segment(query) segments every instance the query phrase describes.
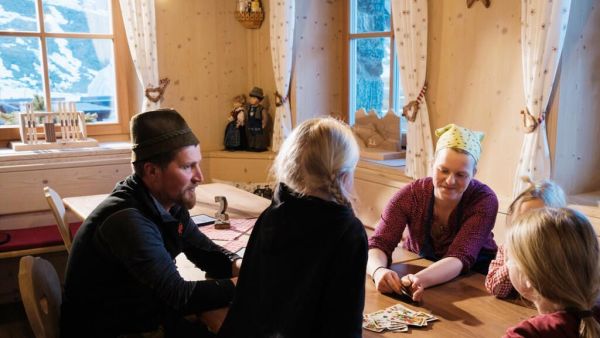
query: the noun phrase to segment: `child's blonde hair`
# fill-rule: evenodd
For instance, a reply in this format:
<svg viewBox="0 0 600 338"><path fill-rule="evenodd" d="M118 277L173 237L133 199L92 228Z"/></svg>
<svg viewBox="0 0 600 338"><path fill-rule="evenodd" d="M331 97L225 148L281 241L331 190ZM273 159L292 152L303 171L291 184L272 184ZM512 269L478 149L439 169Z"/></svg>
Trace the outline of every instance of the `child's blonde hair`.
<svg viewBox="0 0 600 338"><path fill-rule="evenodd" d="M337 203L351 207L352 192L350 188L353 178L353 173L359 158L359 149L351 129L345 124L333 118L317 118L305 121L295 128L283 144L273 164L272 172L278 184L283 183L299 194L304 195L312 191L319 191L330 195Z"/></svg>
<svg viewBox="0 0 600 338"><path fill-rule="evenodd" d="M534 182L527 176L520 178L529 186L517 196L510 205L508 209L508 214L511 215L516 211L523 202L529 201L535 199L541 200L545 206L549 207L558 208L566 207L566 198L562 188L552 181L548 180L542 180Z"/></svg>
<svg viewBox="0 0 600 338"><path fill-rule="evenodd" d="M508 235L508 252L509 256L539 295L581 318L579 330L579 337L600 337L600 326L590 312L600 292L600 285L599 246L597 236L591 224L580 212L567 208L543 208L526 213L516 220Z"/></svg>
<svg viewBox="0 0 600 338"><path fill-rule="evenodd" d="M241 94L234 97L232 101L233 101L234 104L244 105L246 103L246 99L245 95Z"/></svg>

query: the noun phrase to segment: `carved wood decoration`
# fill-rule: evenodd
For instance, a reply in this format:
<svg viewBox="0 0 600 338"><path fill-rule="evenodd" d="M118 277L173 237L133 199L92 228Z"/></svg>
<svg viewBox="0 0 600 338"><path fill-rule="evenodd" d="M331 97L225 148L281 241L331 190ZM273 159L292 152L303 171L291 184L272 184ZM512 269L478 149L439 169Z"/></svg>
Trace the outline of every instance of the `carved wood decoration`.
<svg viewBox="0 0 600 338"><path fill-rule="evenodd" d="M421 103L423 102L424 96L427 90L427 83L425 83L422 88L416 100L411 101L403 107L403 109L402 116L403 116L410 122L415 122L418 111Z"/></svg>
<svg viewBox="0 0 600 338"><path fill-rule="evenodd" d="M215 202L219 202L219 210L215 214L216 220L214 225L215 229L229 229L230 227L229 215L226 212L228 205L227 200L225 196L215 196Z"/></svg>
<svg viewBox="0 0 600 338"><path fill-rule="evenodd" d="M491 0L480 0L484 5L487 8L489 8L491 4ZM476 0L467 0L467 6L469 9L473 5Z"/></svg>
<svg viewBox="0 0 600 338"><path fill-rule="evenodd" d="M534 132L544 119L543 114L539 117L537 118L532 115L526 107L525 110L521 111L522 119L522 121L525 133L530 133Z"/></svg>
<svg viewBox="0 0 600 338"><path fill-rule="evenodd" d="M275 103L276 107L277 107L281 106L287 102L289 98L288 96L284 97L282 97L280 93L277 90L274 94L275 98Z"/></svg>
<svg viewBox="0 0 600 338"><path fill-rule="evenodd" d="M145 95L150 101L155 103L160 101L163 98L164 92L166 88L170 82L170 78L162 78L164 79L160 79L160 82L158 87L152 87L149 85L145 90Z"/></svg>

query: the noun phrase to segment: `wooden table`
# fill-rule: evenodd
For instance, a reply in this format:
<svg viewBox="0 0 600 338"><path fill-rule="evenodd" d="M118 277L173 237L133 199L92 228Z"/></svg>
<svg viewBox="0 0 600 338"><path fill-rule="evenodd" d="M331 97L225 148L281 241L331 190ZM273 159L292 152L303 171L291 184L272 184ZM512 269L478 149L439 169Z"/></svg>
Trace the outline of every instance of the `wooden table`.
<svg viewBox="0 0 600 338"><path fill-rule="evenodd" d="M411 337L498 337L502 336L508 327L513 326L525 319L536 314L536 310L513 302L500 300L491 295L485 290L484 283L485 276L475 273L471 273L454 280L425 290L424 299L419 305L408 304L388 296L380 294L375 288L373 283L368 277L366 283L366 297L364 313L371 313L399 303L413 309L431 313L440 319L430 323L427 327L421 328L409 327L409 333ZM410 273L416 273L433 263L424 259L409 259L401 263L393 264L391 268L401 276ZM363 337L402 337L403 333L376 333L363 329Z"/></svg>
<svg viewBox="0 0 600 338"><path fill-rule="evenodd" d="M536 314L536 310L511 302L499 300L488 294L484 287L484 275L473 273L458 278L447 283L427 289L422 303L418 306L406 303L378 292L370 278L366 279L365 313L374 312L398 303L417 310L431 313L440 319L431 323L427 327L421 328L410 327L408 334L412 337L500 337L508 327L513 326L522 320ZM217 183L199 185L196 190L197 204L189 213L214 215L218 208L218 204L214 202L214 196L221 195L226 196L229 204L228 212L232 218L255 218L269 205L270 201L229 185ZM401 275L417 272L433 263L399 247L394 253L392 269ZM90 196L71 197L63 199L64 203L84 220L107 195L94 195ZM203 320L214 329L219 327L227 311L225 308L205 313ZM187 266L189 262L177 260L184 277L188 267L190 280L197 280L199 276L194 274L193 265ZM363 337L403 337L403 333L375 333L363 329Z"/></svg>
<svg viewBox="0 0 600 338"><path fill-rule="evenodd" d="M214 196L226 196L228 203L228 207L227 212L231 218L255 218L259 216L261 212L271 204L269 200L232 186L220 183L201 184L197 187L195 192L197 197L196 206L190 210L190 215L205 214L213 217L218 210L219 204L214 201ZM99 195L94 195L71 197L63 198L64 204L82 220L88 217L91 213L109 194L101 194Z"/></svg>

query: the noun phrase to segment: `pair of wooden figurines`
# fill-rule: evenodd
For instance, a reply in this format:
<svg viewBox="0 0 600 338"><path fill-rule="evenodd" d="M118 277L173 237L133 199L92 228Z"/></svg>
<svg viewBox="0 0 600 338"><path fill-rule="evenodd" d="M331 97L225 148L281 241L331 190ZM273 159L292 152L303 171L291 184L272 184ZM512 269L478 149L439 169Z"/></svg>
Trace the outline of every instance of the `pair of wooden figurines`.
<svg viewBox="0 0 600 338"><path fill-rule="evenodd" d="M264 98L263 90L259 87L255 87L250 91L247 103L244 95L236 96L233 100L233 109L228 118L229 122L226 127L225 131L224 144L226 150L241 150L254 151L258 152L267 150L268 142L268 136L266 133L266 126L268 119L268 115L267 111L261 104Z"/></svg>

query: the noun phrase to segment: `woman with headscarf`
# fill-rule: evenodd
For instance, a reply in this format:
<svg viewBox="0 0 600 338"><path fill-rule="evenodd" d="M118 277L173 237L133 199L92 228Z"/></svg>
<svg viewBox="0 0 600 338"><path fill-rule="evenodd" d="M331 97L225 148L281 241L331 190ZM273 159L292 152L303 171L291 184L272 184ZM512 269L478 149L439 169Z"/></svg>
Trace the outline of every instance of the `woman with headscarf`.
<svg viewBox="0 0 600 338"><path fill-rule="evenodd" d="M472 270L485 274L497 251L492 232L498 208L498 201L496 195L489 187L473 178L481 152L481 142L484 133L472 131L454 124L435 130L438 137L432 176L416 180L405 186L392 197L382 214L374 234L369 240L369 258L367 271L374 281L377 290L383 293L407 294L415 301L420 301L426 288L451 280L460 274ZM392 253L399 243L406 228L409 228L402 247L435 262L417 273L400 276L390 268Z"/></svg>

